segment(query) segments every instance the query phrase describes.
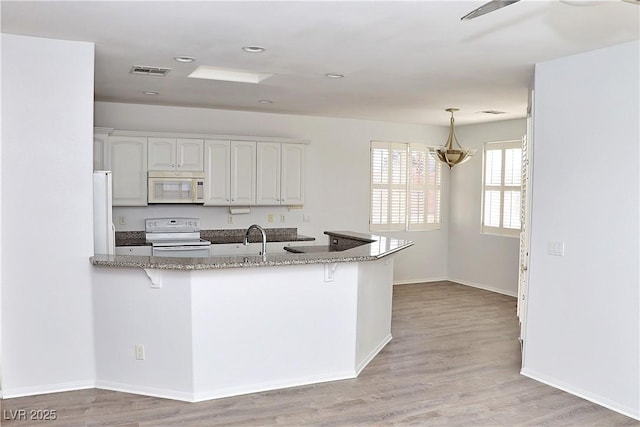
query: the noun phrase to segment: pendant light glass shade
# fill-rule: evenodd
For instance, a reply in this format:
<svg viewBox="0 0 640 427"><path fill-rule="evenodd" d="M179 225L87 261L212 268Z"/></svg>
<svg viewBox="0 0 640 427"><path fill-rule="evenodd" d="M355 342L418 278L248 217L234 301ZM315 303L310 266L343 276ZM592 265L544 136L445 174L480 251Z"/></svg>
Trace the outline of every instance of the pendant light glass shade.
<svg viewBox="0 0 640 427"><path fill-rule="evenodd" d="M456 165L463 163L470 159L470 157L476 153L476 149L467 149L462 147L459 143L456 137L454 127L454 112L460 110L456 108L449 108L445 110L451 113L449 137L445 144L443 146L433 147L429 147L429 150L442 162L446 164L451 168Z"/></svg>

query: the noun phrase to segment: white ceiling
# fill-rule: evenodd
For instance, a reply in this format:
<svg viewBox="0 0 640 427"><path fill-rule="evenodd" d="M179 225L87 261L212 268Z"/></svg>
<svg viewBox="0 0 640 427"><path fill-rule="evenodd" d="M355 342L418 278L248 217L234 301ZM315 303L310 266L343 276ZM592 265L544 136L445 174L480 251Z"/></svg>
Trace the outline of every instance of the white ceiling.
<svg viewBox="0 0 640 427"><path fill-rule="evenodd" d="M152 1L127 2L69 1L1 1L2 32L53 38L96 42L95 99L101 101L188 106L445 125L449 123L446 107L459 107L455 122L462 124L525 117L534 64L640 38L640 6L618 0L600 1L546 1L524 0L468 22L459 18L485 1L338 2ZM198 64L275 74L259 84L235 83L185 78ZM133 65L167 67L173 70L165 77L138 76L128 73ZM198 62L184 65L172 60L177 55L194 56ZM241 51L247 44L266 47L263 53L251 54ZM346 75L341 79L327 79L324 74L332 72ZM507 114L495 115L477 113L483 110L500 110ZM159 91L159 96L144 95L143 91ZM273 100L273 104L260 104L261 99Z"/></svg>

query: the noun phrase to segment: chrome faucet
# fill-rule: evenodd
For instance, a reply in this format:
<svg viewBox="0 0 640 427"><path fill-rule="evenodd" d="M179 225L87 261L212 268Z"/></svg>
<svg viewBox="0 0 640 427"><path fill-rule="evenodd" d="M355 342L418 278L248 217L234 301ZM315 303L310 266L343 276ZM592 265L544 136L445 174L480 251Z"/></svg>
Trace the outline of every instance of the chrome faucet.
<svg viewBox="0 0 640 427"><path fill-rule="evenodd" d="M259 230L262 236L262 250L261 252L263 260L266 260L266 231L260 225L254 224L250 226L249 227L245 234L243 244L246 245L248 244L248 240L250 231L255 228L255 229Z"/></svg>

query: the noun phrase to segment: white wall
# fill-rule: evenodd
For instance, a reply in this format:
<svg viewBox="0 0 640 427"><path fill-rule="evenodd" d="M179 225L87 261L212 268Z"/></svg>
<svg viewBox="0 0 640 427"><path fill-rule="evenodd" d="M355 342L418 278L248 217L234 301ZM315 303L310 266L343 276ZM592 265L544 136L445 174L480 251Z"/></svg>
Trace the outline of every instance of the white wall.
<svg viewBox="0 0 640 427"><path fill-rule="evenodd" d="M299 233L315 237L319 243L328 241L323 232L327 230L348 230L368 232L369 198L369 152L371 140L419 142L440 145L446 138L447 130L441 127L358 120L189 108L96 102L95 107L95 125L125 130L164 131L288 137L311 140L307 148L306 201L302 210L270 207L252 208L252 213L247 215L234 215L234 224L228 224L228 209L220 207L167 207L141 208L123 207L114 209L114 218L124 215L127 226L115 225L120 230L144 230L144 217L180 214L201 217L203 228L244 228L253 223L271 227L297 227ZM444 172L443 221L442 229L437 231L393 233L397 237L414 240L415 246L402 252L395 259L396 269L394 279L396 283L439 280L447 278L448 204L448 172ZM286 222L266 223L269 212L278 220L282 212L288 217ZM311 216L311 223L302 222L302 213Z"/></svg>
<svg viewBox="0 0 640 427"><path fill-rule="evenodd" d="M2 248L0 261L2 294L2 389L5 397L92 386L94 376L91 295L91 268L89 257L92 253L92 163L93 44L16 36L2 34L2 101L1 218Z"/></svg>
<svg viewBox="0 0 640 427"><path fill-rule="evenodd" d="M456 134L462 146L477 149L476 155L467 162L452 169L450 181L450 200L448 270L449 280L464 284L494 291L509 295L516 296L518 287L519 239L485 234L481 234L483 148L485 142L512 140L520 140L526 133L526 119L504 121L456 127Z"/></svg>
<svg viewBox="0 0 640 427"><path fill-rule="evenodd" d="M640 343L639 206L640 80L640 42L633 42L536 65L534 127L533 201L530 271L523 370L524 374L640 419ZM560 240L565 243L565 257L547 255L547 243Z"/></svg>

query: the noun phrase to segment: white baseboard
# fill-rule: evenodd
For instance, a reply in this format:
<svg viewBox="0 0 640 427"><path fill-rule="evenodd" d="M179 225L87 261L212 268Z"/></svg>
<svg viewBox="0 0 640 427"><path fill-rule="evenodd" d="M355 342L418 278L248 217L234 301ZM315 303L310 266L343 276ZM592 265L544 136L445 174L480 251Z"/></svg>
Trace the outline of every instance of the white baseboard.
<svg viewBox="0 0 640 427"><path fill-rule="evenodd" d="M5 399L37 395L53 393L64 392L95 388L95 383L92 381L86 380L88 381L80 381L41 385L29 387L3 388L2 393L2 398Z"/></svg>
<svg viewBox="0 0 640 427"><path fill-rule="evenodd" d="M446 280L467 286L485 290L505 295L517 298L517 291L509 291L482 284L468 281L464 280L460 280L453 278L446 279Z"/></svg>
<svg viewBox="0 0 640 427"><path fill-rule="evenodd" d="M143 386L135 384L122 383L109 381L98 380L96 383L95 388L113 391L135 394L189 402L194 402L194 394L190 392L184 392L173 390L158 388Z"/></svg>
<svg viewBox="0 0 640 427"><path fill-rule="evenodd" d="M448 278L444 277L437 277L437 278L415 279L396 281L393 282L394 285L417 284L423 284L421 283L427 284L433 282L445 281L449 280Z"/></svg>
<svg viewBox="0 0 640 427"><path fill-rule="evenodd" d="M250 384L237 387L230 387L221 389L198 391L195 392L193 402L198 402L215 399L235 396L287 388L326 382L355 378L356 376L355 371L347 371L343 372L334 372L329 375L319 375L306 377L290 378L283 381L273 381L261 383Z"/></svg>
<svg viewBox="0 0 640 427"><path fill-rule="evenodd" d="M382 339L379 344L366 355L363 360L358 363L355 370L357 377L360 373L373 359L392 339L392 335L390 333Z"/></svg>
<svg viewBox="0 0 640 427"><path fill-rule="evenodd" d="M571 394L589 401L629 417L640 421L640 408L635 408L629 407L596 394L583 390L572 385L532 370L525 368L523 368L520 373L527 377Z"/></svg>

